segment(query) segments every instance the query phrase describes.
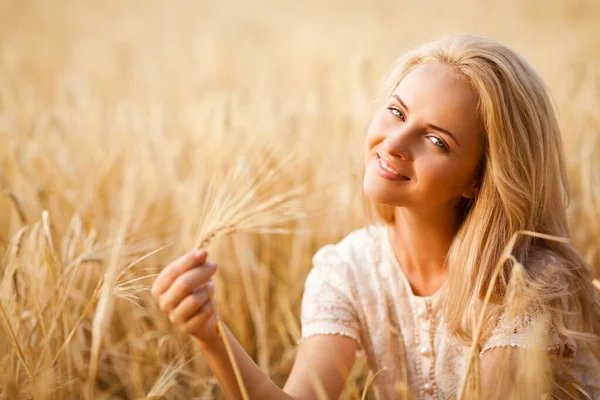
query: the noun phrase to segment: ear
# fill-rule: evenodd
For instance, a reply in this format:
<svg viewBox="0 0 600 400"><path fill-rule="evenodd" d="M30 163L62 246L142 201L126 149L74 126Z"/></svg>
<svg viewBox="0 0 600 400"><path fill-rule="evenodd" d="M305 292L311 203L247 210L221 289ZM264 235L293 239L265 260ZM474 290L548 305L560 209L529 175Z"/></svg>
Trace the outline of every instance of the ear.
<svg viewBox="0 0 600 400"><path fill-rule="evenodd" d="M480 187L480 182L478 181L474 181L476 182L473 182L461 193L463 197L470 199L474 199L477 195L479 191Z"/></svg>

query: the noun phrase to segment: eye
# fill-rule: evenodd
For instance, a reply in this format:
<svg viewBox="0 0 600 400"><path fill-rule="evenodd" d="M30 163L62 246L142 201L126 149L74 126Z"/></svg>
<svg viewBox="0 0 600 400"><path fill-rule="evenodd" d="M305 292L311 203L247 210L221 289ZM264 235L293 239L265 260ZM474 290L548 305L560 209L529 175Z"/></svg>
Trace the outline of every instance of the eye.
<svg viewBox="0 0 600 400"><path fill-rule="evenodd" d="M449 149L445 142L439 138L435 136L427 136L428 137L426 138L435 139L431 141L438 147L444 151L448 153Z"/></svg>
<svg viewBox="0 0 600 400"><path fill-rule="evenodd" d="M401 118L404 122L405 117L401 110L397 109L399 108L391 107L386 108L396 117Z"/></svg>

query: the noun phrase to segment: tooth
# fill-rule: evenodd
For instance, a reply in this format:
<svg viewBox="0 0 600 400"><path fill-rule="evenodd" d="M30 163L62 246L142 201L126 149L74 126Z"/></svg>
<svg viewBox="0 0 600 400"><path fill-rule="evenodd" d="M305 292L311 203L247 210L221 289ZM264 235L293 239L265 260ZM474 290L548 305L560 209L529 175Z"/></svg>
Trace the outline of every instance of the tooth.
<svg viewBox="0 0 600 400"><path fill-rule="evenodd" d="M398 173L394 170L383 160L381 160L382 162L382 164L387 171L399 176L400 174Z"/></svg>

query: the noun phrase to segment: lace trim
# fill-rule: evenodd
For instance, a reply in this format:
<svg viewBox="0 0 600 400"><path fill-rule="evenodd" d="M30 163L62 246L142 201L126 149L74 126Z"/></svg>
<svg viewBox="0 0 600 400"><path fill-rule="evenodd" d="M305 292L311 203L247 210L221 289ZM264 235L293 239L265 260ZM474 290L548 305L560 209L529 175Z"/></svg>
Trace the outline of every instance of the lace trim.
<svg viewBox="0 0 600 400"><path fill-rule="evenodd" d="M486 347L479 353L480 357L490 350L497 348L504 348L509 347L518 348L516 347L523 348L527 348L529 349L536 348L535 346L513 343L504 343L502 344L497 344ZM564 347L569 349L571 352L567 354L567 358L571 358L575 352L575 347L571 342L566 342ZM554 344L552 345L544 346L543 348L548 351L554 352L561 349L561 344Z"/></svg>
<svg viewBox="0 0 600 400"><path fill-rule="evenodd" d="M323 335L331 335L329 336L338 335L348 337L352 339L356 342L359 347L359 349L362 349L362 345L360 339L359 339L353 335L347 332L339 331L331 331L327 332L314 332L306 335L301 338L297 341L297 345L298 344L302 343L305 339L316 336Z"/></svg>
<svg viewBox="0 0 600 400"><path fill-rule="evenodd" d="M527 312L517 316L515 316L513 320L506 320L507 315L503 312L496 321L496 325L492 333L495 334L515 334L526 331L531 328L540 324L548 324L547 333L551 334L555 332L555 329L551 322L552 314L546 311L540 306L533 306L532 304Z"/></svg>

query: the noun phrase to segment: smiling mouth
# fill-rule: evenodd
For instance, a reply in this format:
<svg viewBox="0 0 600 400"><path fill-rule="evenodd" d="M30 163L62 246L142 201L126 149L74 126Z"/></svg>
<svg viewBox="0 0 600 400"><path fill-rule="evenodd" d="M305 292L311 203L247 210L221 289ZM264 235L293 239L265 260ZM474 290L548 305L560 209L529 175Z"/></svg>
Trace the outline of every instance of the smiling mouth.
<svg viewBox="0 0 600 400"><path fill-rule="evenodd" d="M387 173L386 177L395 179L400 180L409 180L411 179L402 174L394 168L382 158L377 153L378 161L378 166L380 167L381 171L382 172Z"/></svg>

